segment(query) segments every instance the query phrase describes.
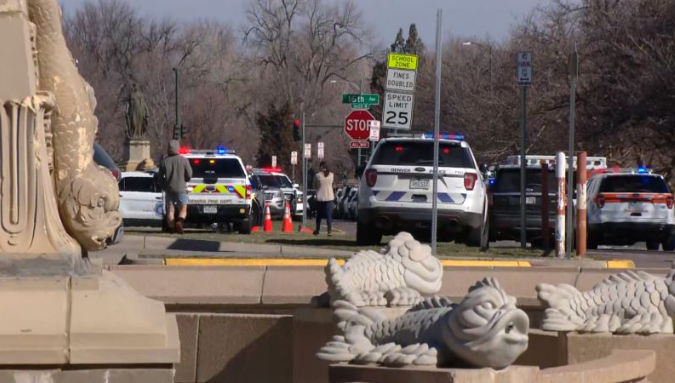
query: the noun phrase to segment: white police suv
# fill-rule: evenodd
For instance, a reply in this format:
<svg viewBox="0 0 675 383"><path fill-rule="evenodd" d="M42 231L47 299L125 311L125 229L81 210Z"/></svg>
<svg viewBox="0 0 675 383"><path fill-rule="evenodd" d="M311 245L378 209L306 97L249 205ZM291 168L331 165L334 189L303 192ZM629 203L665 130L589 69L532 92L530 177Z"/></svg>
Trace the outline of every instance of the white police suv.
<svg viewBox="0 0 675 383"><path fill-rule="evenodd" d="M673 194L662 176L655 174L644 168L632 169L614 169L610 168L591 177L588 182L587 191L588 239L588 249L595 249L599 245L632 245L638 242L645 242L648 250L658 250L662 245L664 251L675 251L675 223Z"/></svg>
<svg viewBox="0 0 675 383"><path fill-rule="evenodd" d="M428 133L416 136L388 138L381 140L366 167L359 186L357 233L358 245L378 245L384 235L396 234L400 231L417 232L423 238L429 235L432 217L433 147L433 134ZM441 239L460 241L473 246L487 247L488 228L486 187L470 147L461 135L444 133L440 135L438 192L436 196L438 207L438 234Z"/></svg>

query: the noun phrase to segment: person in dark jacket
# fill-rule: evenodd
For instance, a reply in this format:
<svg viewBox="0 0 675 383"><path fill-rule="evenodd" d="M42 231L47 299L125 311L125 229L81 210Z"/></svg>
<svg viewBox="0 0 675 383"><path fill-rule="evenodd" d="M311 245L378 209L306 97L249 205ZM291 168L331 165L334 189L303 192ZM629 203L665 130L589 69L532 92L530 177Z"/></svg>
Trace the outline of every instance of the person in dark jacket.
<svg viewBox="0 0 675 383"><path fill-rule="evenodd" d="M192 169L188 160L179 154L179 149L180 143L176 140L170 140L168 151L168 156L161 162L159 170L159 181L165 193L165 199L168 227L175 230L179 234L183 234L183 223L187 215L187 206L188 202L187 189L187 183L192 177ZM176 210L178 210L178 217L174 219Z"/></svg>

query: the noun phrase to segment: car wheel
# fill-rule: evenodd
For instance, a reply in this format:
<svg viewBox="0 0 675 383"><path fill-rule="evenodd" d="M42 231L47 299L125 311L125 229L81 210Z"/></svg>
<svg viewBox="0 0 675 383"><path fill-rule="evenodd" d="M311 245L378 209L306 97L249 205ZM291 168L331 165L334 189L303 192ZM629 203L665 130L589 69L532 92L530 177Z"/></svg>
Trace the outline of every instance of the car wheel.
<svg viewBox="0 0 675 383"><path fill-rule="evenodd" d="M248 218L242 221L239 224L238 230L239 234L246 235L252 234L251 233L251 220L252 219Z"/></svg>
<svg viewBox="0 0 675 383"><path fill-rule="evenodd" d="M371 246L380 245L382 238L382 232L378 230L371 225L369 225L361 221L357 221L357 245L362 246Z"/></svg>
<svg viewBox="0 0 675 383"><path fill-rule="evenodd" d="M661 245L659 242L653 241L647 241L646 246L648 250L653 251L657 251L659 250Z"/></svg>
<svg viewBox="0 0 675 383"><path fill-rule="evenodd" d="M675 233L671 232L668 236L662 243L663 251L668 251L670 252L675 251Z"/></svg>
<svg viewBox="0 0 675 383"><path fill-rule="evenodd" d="M483 251L489 249L489 224L487 219L485 219L485 213L484 218L479 227L477 228L469 228L466 244L471 247L480 247Z"/></svg>
<svg viewBox="0 0 675 383"><path fill-rule="evenodd" d="M590 250L597 250L598 246L597 235L593 232L589 230L587 234L587 249ZM555 243L555 242L556 241L552 242Z"/></svg>

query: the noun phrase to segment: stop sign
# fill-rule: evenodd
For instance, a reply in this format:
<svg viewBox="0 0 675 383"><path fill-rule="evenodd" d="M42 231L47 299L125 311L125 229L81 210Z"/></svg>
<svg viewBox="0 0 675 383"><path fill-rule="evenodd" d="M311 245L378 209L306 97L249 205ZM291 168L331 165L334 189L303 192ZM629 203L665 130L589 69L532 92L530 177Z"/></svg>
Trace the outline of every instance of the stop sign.
<svg viewBox="0 0 675 383"><path fill-rule="evenodd" d="M344 131L351 139L357 141L364 140L368 140L370 135L370 130L368 125L368 121L375 120L374 116L369 112L365 110L355 110L348 114L345 119Z"/></svg>

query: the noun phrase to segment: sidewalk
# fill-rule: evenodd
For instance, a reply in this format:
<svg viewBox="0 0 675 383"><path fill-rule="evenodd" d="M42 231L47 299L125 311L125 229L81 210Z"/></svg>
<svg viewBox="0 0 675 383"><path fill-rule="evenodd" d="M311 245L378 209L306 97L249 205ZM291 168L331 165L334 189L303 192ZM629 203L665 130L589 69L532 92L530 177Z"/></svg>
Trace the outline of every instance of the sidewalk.
<svg viewBox="0 0 675 383"><path fill-rule="evenodd" d="M102 251L93 253L92 256L102 258L105 264L116 265L127 255L127 260L144 263L174 265L233 266L257 265L262 263L294 266L313 265L318 262L324 263L323 259L336 258L348 259L354 252L306 246L293 246L277 244L258 244L214 241L164 237L126 235L122 242ZM595 268L599 269L612 268L623 269L636 267L632 261L622 260L595 260L591 259L569 260L550 258L475 257L450 257L440 257L444 266L455 267L521 267L544 268Z"/></svg>

